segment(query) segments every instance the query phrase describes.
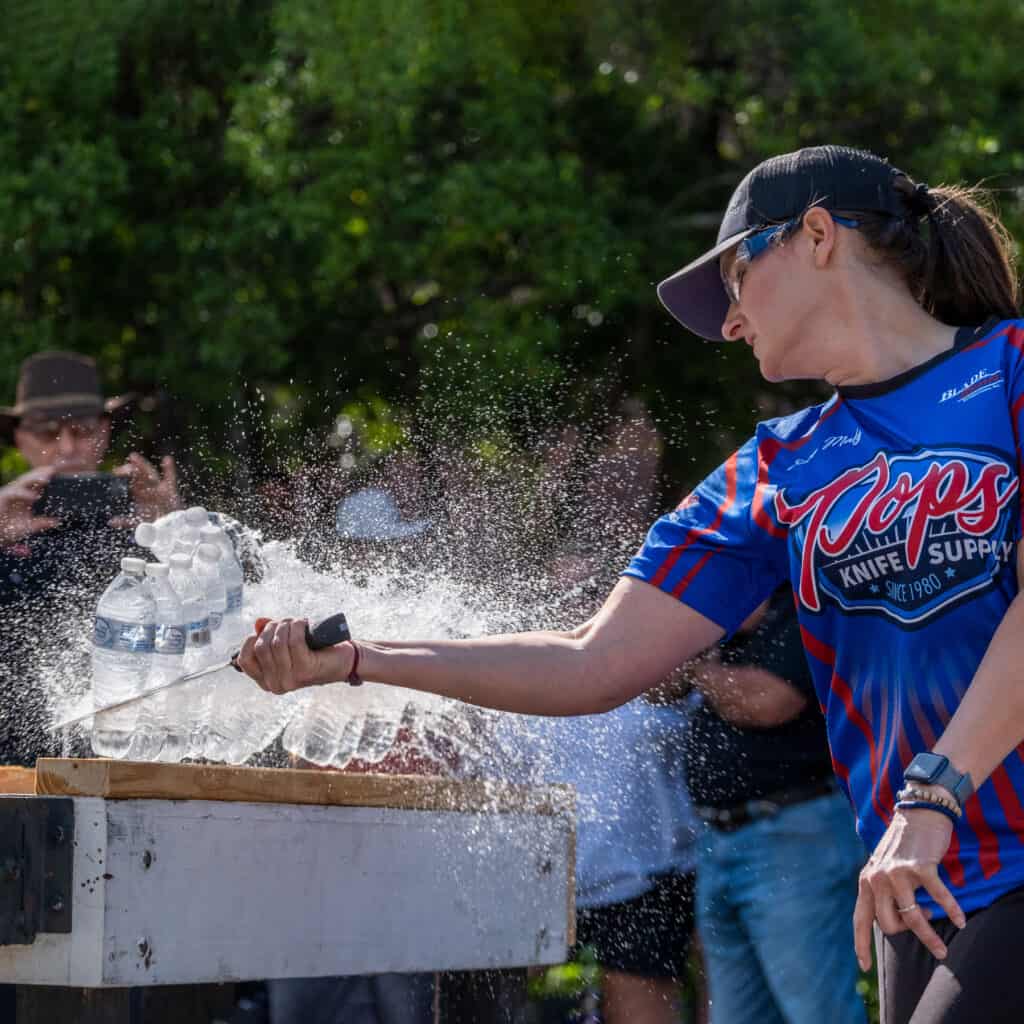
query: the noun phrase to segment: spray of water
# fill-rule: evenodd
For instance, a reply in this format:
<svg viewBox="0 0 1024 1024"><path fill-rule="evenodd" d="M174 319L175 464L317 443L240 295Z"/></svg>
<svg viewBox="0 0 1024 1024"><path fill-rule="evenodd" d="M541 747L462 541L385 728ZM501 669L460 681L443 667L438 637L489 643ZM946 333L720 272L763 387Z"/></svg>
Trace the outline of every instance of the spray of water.
<svg viewBox="0 0 1024 1024"><path fill-rule="evenodd" d="M571 627L592 613L641 537L655 506L661 438L641 409L618 400L616 388L595 389L588 423L565 426L559 393L544 390L550 382L515 380L498 384L502 391L467 424L460 396L431 385L433 403L421 422L400 424L405 439L397 454L368 461L359 426L339 415L327 439L308 438L301 458L281 458L281 471L271 482L241 481L216 504L263 531L243 530L241 540L251 570L244 611L249 627L257 616L302 616L313 620L343 609L356 637L385 640L454 638L523 629ZM492 715L424 694L369 684L359 689L337 684L279 698L261 692L249 680L228 669L167 694L156 715L206 717L208 730L218 734L217 716L246 712L251 720L244 744L203 752L206 757L240 764L256 755L271 763L288 755L320 765L379 764L397 741L421 750L434 761L474 773L496 753ZM70 596L61 622L35 641L30 675L45 699L41 727L87 698L90 621L94 601ZM359 545L339 539L333 527L338 496L369 485L394 495L406 518L429 519L428 531L401 543ZM65 752L84 753L82 733L62 737ZM31 615L25 612L21 628L32 629Z"/></svg>

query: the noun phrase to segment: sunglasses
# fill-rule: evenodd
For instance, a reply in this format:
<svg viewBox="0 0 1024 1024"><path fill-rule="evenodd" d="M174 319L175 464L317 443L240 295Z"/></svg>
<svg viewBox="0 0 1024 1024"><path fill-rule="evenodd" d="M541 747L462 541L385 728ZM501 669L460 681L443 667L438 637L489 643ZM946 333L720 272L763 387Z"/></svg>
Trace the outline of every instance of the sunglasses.
<svg viewBox="0 0 1024 1024"><path fill-rule="evenodd" d="M785 222L771 225L759 230L738 243L732 263L727 273L722 267L721 274L722 282L731 304L738 304L740 300L740 286L745 268L774 245L779 244L800 227L803 214ZM846 228L857 228L861 226L861 221L832 214L833 221Z"/></svg>
<svg viewBox="0 0 1024 1024"><path fill-rule="evenodd" d="M67 430L75 440L91 440L100 432L102 422L100 417L88 416L86 417L68 417L21 421L20 427L30 433L41 442L55 443L60 437L63 431Z"/></svg>

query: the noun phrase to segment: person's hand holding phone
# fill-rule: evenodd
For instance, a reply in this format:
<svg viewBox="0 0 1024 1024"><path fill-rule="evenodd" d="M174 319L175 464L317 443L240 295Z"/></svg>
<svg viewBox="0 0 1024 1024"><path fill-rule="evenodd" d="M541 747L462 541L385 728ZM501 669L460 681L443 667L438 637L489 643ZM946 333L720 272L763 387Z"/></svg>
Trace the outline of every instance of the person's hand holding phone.
<svg viewBox="0 0 1024 1024"><path fill-rule="evenodd" d="M141 520L152 521L182 506L178 491L176 467L172 456L164 456L158 469L140 454L132 453L125 464L114 470L115 475L126 477L136 517L130 520L124 517L116 517L110 521L112 526L130 526Z"/></svg>
<svg viewBox="0 0 1024 1024"><path fill-rule="evenodd" d="M9 546L41 532L60 526L60 520L54 517L36 516L33 507L57 469L53 465L29 470L0 489L0 545Z"/></svg>

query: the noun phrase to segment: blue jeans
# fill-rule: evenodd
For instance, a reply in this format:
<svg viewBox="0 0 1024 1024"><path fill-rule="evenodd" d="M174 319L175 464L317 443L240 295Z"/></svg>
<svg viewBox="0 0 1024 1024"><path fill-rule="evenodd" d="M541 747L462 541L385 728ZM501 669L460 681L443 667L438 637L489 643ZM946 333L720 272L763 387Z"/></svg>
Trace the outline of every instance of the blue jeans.
<svg viewBox="0 0 1024 1024"><path fill-rule="evenodd" d="M865 859L864 847L855 832L852 813L846 799L837 792L783 808L775 816L758 820L729 833L709 827L698 841L697 894L697 924L705 959L713 1024L865 1024L865 1008L855 989L859 975L853 948L852 919L859 871Z"/></svg>

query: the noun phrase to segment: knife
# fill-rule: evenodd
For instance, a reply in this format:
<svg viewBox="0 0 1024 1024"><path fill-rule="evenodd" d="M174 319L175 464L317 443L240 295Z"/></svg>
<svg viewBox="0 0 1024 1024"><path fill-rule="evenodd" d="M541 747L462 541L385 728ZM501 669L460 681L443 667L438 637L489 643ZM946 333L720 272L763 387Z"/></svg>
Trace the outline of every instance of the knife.
<svg viewBox="0 0 1024 1024"><path fill-rule="evenodd" d="M203 668L162 683L130 697L70 717L50 726L50 731L56 731L80 723L97 715L123 708L166 690L231 667L241 672L236 660L240 652L236 650L229 659ZM310 649L315 651L347 641L351 636L344 613L336 613L316 623L312 628L307 624L305 632L305 640ZM254 625L257 636L271 619L259 617Z"/></svg>

